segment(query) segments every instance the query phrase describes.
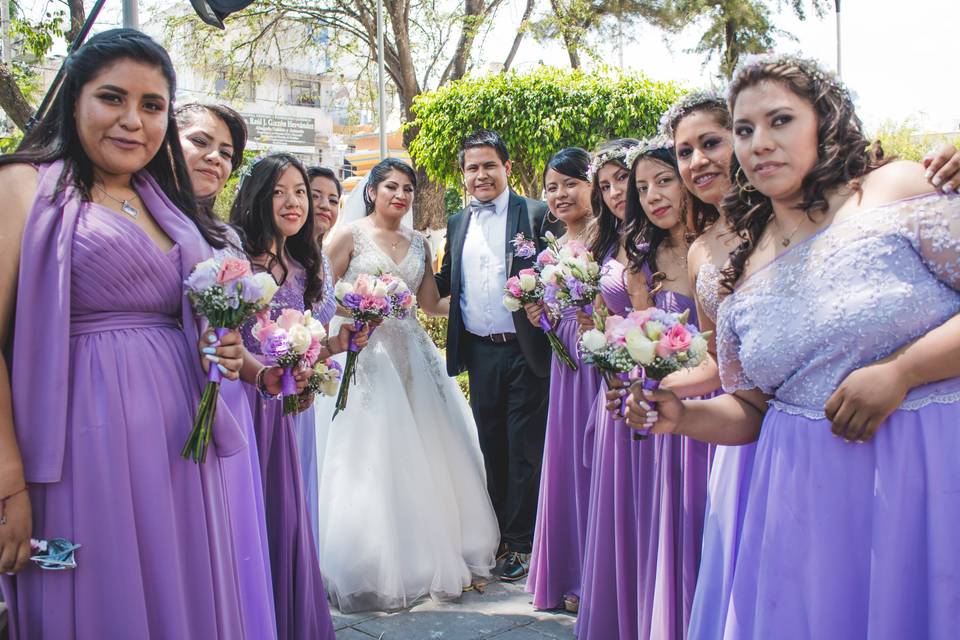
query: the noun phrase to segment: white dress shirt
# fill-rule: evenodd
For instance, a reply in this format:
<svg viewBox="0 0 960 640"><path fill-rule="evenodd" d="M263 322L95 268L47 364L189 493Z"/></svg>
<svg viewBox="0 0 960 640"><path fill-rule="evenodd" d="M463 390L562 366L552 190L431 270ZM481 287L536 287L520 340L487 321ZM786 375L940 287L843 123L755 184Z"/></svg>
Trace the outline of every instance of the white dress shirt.
<svg viewBox="0 0 960 640"><path fill-rule="evenodd" d="M505 256L507 215L510 195L509 188L505 190L491 202L495 205L495 211L483 210L471 211L461 259L461 282L460 305L465 327L468 332L481 336L502 333L516 333L512 315L502 304L507 277Z"/></svg>

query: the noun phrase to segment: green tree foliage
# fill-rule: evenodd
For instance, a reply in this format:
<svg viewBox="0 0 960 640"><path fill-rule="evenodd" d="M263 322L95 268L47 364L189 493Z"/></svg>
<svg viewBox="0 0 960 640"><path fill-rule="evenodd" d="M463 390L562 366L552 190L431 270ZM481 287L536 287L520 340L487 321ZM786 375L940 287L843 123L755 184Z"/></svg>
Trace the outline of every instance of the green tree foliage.
<svg viewBox="0 0 960 640"><path fill-rule="evenodd" d="M887 121L880 126L874 138L879 141L886 157L894 157L904 160L921 161L926 154L932 149L937 148L948 142L960 147L960 135L950 136L924 134L920 132L915 122L909 121L903 122Z"/></svg>
<svg viewBox="0 0 960 640"><path fill-rule="evenodd" d="M420 129L409 147L410 156L432 179L449 187L459 186L461 178L457 157L459 143L464 135L478 128L494 129L504 137L512 156L514 186L530 196L539 196L541 175L550 156L562 147L575 146L591 149L605 139L628 136L642 137L654 134L661 115L682 91L676 84L656 82L639 73L588 73L546 67L521 74L509 73L461 80L420 96L413 107L417 118L412 124Z"/></svg>

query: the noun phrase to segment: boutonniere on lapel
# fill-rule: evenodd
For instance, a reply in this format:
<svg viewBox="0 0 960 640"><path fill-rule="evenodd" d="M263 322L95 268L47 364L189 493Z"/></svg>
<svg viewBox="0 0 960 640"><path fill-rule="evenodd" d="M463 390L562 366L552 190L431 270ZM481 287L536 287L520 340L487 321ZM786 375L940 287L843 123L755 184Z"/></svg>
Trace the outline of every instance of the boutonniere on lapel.
<svg viewBox="0 0 960 640"><path fill-rule="evenodd" d="M533 258L537 253L536 244L531 240L527 238L521 231L514 238L511 242L511 244L514 248L514 255L522 259L526 259Z"/></svg>

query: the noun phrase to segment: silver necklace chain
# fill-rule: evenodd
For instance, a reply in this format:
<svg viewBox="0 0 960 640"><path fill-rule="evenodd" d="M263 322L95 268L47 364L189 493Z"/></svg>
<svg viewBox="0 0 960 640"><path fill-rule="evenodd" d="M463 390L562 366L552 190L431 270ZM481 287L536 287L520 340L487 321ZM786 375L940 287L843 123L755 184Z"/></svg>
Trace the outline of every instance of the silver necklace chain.
<svg viewBox="0 0 960 640"><path fill-rule="evenodd" d="M130 199L120 199L112 195L99 183L95 182L94 184L106 197L120 205L120 210L131 218L136 219L139 215L140 211L131 204L131 200L138 197L135 195Z"/></svg>

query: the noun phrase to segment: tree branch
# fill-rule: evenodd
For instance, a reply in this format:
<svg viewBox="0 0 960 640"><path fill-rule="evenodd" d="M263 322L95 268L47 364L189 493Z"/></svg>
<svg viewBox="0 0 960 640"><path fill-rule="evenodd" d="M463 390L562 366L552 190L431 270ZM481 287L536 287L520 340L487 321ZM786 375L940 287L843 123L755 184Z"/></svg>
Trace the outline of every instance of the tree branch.
<svg viewBox="0 0 960 640"><path fill-rule="evenodd" d="M509 70L518 51L529 25L529 21L534 8L535 0L527 0L526 6L523 15L510 51L506 59L503 64L503 72L505 73Z"/></svg>

